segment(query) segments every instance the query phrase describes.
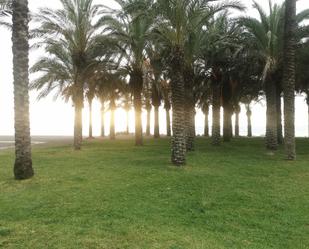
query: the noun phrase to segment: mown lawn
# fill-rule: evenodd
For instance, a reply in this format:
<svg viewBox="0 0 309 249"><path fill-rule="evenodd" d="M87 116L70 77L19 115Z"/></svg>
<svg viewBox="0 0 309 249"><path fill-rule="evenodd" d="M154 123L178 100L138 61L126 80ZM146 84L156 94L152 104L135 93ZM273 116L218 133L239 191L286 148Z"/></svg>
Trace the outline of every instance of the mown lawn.
<svg viewBox="0 0 309 249"><path fill-rule="evenodd" d="M74 152L69 145L35 147L33 153L36 176L32 180L17 182L12 179L13 151L0 151L0 248L39 248L72 248L141 249L164 248L168 249L241 248L281 248L288 249L309 248L309 140L298 140L298 160L294 162L283 161L282 150L273 156L266 153L262 139L240 139L216 148L210 146L208 140L201 139L197 141L196 151L188 155L188 165L184 168L176 169L169 164L169 140L163 139L158 141L146 140L143 148L135 148L131 140L113 141L87 141L82 152Z"/></svg>

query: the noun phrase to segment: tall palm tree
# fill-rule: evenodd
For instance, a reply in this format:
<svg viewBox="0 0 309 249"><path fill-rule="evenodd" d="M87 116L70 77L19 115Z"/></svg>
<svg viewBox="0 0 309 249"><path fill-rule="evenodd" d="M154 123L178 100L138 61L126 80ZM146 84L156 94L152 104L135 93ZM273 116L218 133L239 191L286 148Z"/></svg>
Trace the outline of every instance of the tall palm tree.
<svg viewBox="0 0 309 249"><path fill-rule="evenodd" d="M109 9L110 14L103 17L100 21L105 28L104 30L107 34L110 44L119 49L120 58L124 61L122 64L127 64L121 68L126 71L130 78L129 82L132 91L135 115L135 144L138 146L143 145L142 122L142 101L143 79L143 64L146 58L145 54L145 50L147 46L149 32L153 22L153 17L151 9L153 1L151 0L115 0L120 5L121 9L119 10Z"/></svg>
<svg viewBox="0 0 309 249"><path fill-rule="evenodd" d="M229 13L226 11L208 21L204 33L202 45L202 56L205 66L205 70L210 76L212 98L211 96L212 104L212 113L213 117L212 134L212 145L220 145L221 141L220 112L221 106L223 103L224 111L224 130L225 140L229 140L232 133L231 127L232 103L231 78L230 73L233 66L232 64L235 51L239 50L239 43L236 38L239 36L239 28L229 17Z"/></svg>
<svg viewBox="0 0 309 249"><path fill-rule="evenodd" d="M284 141L286 152L286 156L288 160L293 160L296 158L295 139L295 83L296 79L295 74L295 70L296 36L297 27L296 14L296 0L285 0L285 16L284 39L284 47L283 51L284 57L283 85L284 89L284 109L285 137Z"/></svg>
<svg viewBox="0 0 309 249"><path fill-rule="evenodd" d="M95 21L100 14L100 6L93 4L93 0L61 0L62 8L57 10L47 9L49 8L41 9L39 14L36 16L36 20L40 22L40 27L34 30L34 35L42 40L37 45L42 45L49 56L41 58L36 64L33 69L34 72L42 72L46 74L39 77L33 85L36 88L41 89L46 88L41 96L48 94L52 89L57 88L61 91L65 90L69 94L75 108L74 131L74 147L77 151L81 149L82 135L82 110L84 106L84 88L88 78L93 75L97 67L101 62L101 58L105 56L106 51L102 45L101 36L97 33L100 31L100 27ZM58 75L57 68L59 68L62 74Z"/></svg>
<svg viewBox="0 0 309 249"><path fill-rule="evenodd" d="M278 107L281 106L276 104L279 94L275 93L279 90L276 86L278 86L282 77L281 72L283 63L284 63L282 56L283 52L283 40L284 29L283 20L285 20L285 4L280 5L274 4L269 0L269 14L266 14L261 5L254 1L253 7L259 12L259 19L249 17L241 18L240 21L251 35L253 39L252 42L255 43L259 52L259 57L263 59L264 65L263 73L261 77L263 82L264 81L267 107L266 147L271 150L276 150L278 146L278 129L277 124L279 119L277 117ZM295 16L296 27L294 28L298 29L297 25L298 25L306 19L308 19L309 12L306 10ZM300 40L304 37L298 36L297 39Z"/></svg>
<svg viewBox="0 0 309 249"><path fill-rule="evenodd" d="M29 34L28 27L29 17L28 0L13 0L12 5L12 20L13 26L12 26L13 58L14 91L15 115L15 156L16 154L14 169L14 175L17 180L21 180L30 178L34 175L34 171L32 167L31 146L29 111L29 95L28 91L29 79Z"/></svg>

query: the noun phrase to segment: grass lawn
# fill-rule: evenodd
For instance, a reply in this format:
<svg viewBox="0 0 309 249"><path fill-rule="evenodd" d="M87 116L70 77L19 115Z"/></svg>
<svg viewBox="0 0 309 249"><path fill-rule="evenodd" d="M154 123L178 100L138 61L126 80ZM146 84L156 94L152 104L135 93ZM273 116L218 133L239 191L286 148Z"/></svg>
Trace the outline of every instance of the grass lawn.
<svg viewBox="0 0 309 249"><path fill-rule="evenodd" d="M0 248L29 248L33 249L50 248L62 248L151 249L155 248L178 249L262 248L309 249L309 140L298 140L298 160L294 162L284 161L282 149L274 156L265 153L263 139L240 139L216 148L211 146L208 140L198 139L196 152L189 153L187 167L178 169L172 167L169 162L169 140L145 140L145 147L135 148L131 140L111 141L87 141L82 152L74 152L69 145L36 146L33 151L33 158L36 175L32 180L17 182L12 179L13 151L0 151Z"/></svg>

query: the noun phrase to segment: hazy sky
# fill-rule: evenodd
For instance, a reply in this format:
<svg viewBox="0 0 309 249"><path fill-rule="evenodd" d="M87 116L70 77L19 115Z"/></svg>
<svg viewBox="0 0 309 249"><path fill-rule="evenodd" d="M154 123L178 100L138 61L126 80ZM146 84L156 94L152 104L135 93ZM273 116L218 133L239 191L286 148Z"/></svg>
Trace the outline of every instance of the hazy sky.
<svg viewBox="0 0 309 249"><path fill-rule="evenodd" d="M36 92L30 92L31 129L32 135L73 135L73 112L72 105L64 102L60 99L53 101L53 95L47 98L39 101L36 100ZM12 63L11 40L11 35L9 31L1 28L0 65L0 135L14 135L14 129L13 94L12 77ZM305 136L308 134L307 129L307 110L303 97L298 97L296 101L297 112L296 113L296 124L297 128L296 132L298 136ZM253 108L253 129L254 135L262 135L265 128L265 106L262 104L256 104ZM57 0L44 1L40 0L29 0L30 10L35 12L37 8L46 6L56 8L60 6L59 1ZM100 121L99 114L100 108L99 104L95 101L93 114L94 134L98 136L100 128ZM122 110L118 110L116 114L116 130L120 131L125 129L125 114ZM88 106L85 102L84 117L84 133L86 136L88 129ZM198 133L202 133L203 119L202 115L199 111L196 118ZM246 134L246 122L245 111L243 110L241 116L241 133ZM257 14L251 8L252 2L249 0L242 0L248 7L246 15L253 16ZM298 11L309 7L309 0L298 0ZM165 133L165 118L164 113L162 110L160 114L161 122L161 132ZM96 1L107 5L115 6L115 3L111 0L98 0ZM30 64L34 63L39 54L31 52L30 57ZM268 0L258 0L266 9L268 5ZM133 113L131 115L131 131L134 128ZM281 4L282 0L273 1ZM108 125L109 120L108 114L106 125Z"/></svg>

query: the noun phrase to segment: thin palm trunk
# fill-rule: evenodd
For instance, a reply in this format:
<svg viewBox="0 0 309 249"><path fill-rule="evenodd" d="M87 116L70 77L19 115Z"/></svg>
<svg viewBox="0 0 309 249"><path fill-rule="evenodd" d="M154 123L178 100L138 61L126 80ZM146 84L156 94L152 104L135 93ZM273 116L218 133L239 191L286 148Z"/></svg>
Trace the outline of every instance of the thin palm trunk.
<svg viewBox="0 0 309 249"><path fill-rule="evenodd" d="M215 83L216 85L213 86L213 98L212 113L213 117L212 124L212 145L216 145L216 146L221 144L221 137L220 132L221 134L220 116L220 112L221 104L220 106L221 93L221 89L220 85Z"/></svg>
<svg viewBox="0 0 309 249"><path fill-rule="evenodd" d="M159 106L155 106L154 109L154 138L160 138L160 133L159 118Z"/></svg>
<svg viewBox="0 0 309 249"><path fill-rule="evenodd" d="M172 110L173 108L172 117L172 128L173 132L172 143L172 153L171 160L174 165L179 166L184 165L186 161L186 152L185 129L185 117L184 115L185 91L183 75L182 64L184 59L183 52L180 48L176 47L172 53L171 64L171 82L172 104Z"/></svg>
<svg viewBox="0 0 309 249"><path fill-rule="evenodd" d="M285 137L284 142L285 146L286 158L289 160L295 160L296 156L295 133L295 73L295 63L296 41L296 31L297 27L296 16L296 0L286 0L285 21L284 44L284 71L283 76L284 98L284 111Z"/></svg>
<svg viewBox="0 0 309 249"><path fill-rule="evenodd" d="M28 0L13 0L12 6L13 10L13 25L12 34L13 50L14 96L15 126L15 157L14 171L15 179L19 180L28 179L34 175L34 171L32 166L31 143L30 129L29 112L29 92L28 94L29 76L28 72L29 64L29 36L28 27L29 17Z"/></svg>
<svg viewBox="0 0 309 249"><path fill-rule="evenodd" d="M267 111L266 116L267 120L266 129L266 148L270 150L277 150L278 148L277 124L277 120L276 95L276 87L273 81L269 80L266 83L266 93Z"/></svg>
<svg viewBox="0 0 309 249"><path fill-rule="evenodd" d="M111 98L110 103L110 110L111 114L110 119L110 139L113 140L116 138L115 129L115 112L116 106L114 98Z"/></svg>
<svg viewBox="0 0 309 249"><path fill-rule="evenodd" d="M89 138L91 138L92 140L93 136L93 130L92 115L92 104L93 100L91 98L89 101Z"/></svg>
<svg viewBox="0 0 309 249"><path fill-rule="evenodd" d="M101 137L105 137L105 108L104 101L101 101Z"/></svg>
<svg viewBox="0 0 309 249"><path fill-rule="evenodd" d="M146 111L147 112L147 116L146 131L146 136L150 136L151 134L150 129L151 125L150 127L151 123L151 108L148 107Z"/></svg>
<svg viewBox="0 0 309 249"><path fill-rule="evenodd" d="M282 114L281 103L282 105L281 96L281 89L279 88L277 88L277 93L276 91L277 97L276 105L277 111L277 130L278 144L283 144L283 133L282 118Z"/></svg>
<svg viewBox="0 0 309 249"><path fill-rule="evenodd" d="M238 108L235 113L235 137L239 137L240 135L239 131L240 131L239 125L240 121L239 122L240 116L239 118L240 114L240 110Z"/></svg>
<svg viewBox="0 0 309 249"><path fill-rule="evenodd" d="M143 74L141 70L136 70L132 73L130 81L133 87L133 91L135 118L135 145L138 146L142 146L143 144L143 140L142 119L142 98L143 78Z"/></svg>
<svg viewBox="0 0 309 249"><path fill-rule="evenodd" d="M208 108L204 110L204 135L205 137L209 137L209 106L206 107Z"/></svg>
<svg viewBox="0 0 309 249"><path fill-rule="evenodd" d="M170 113L170 109L168 108L164 109L166 110L166 122L167 136L170 137L171 137L171 122Z"/></svg>
<svg viewBox="0 0 309 249"><path fill-rule="evenodd" d="M230 85L229 78L225 78L224 81L222 89L223 109L223 138L224 142L228 142L231 141L232 135L232 107L231 103L232 97L232 93Z"/></svg>
<svg viewBox="0 0 309 249"><path fill-rule="evenodd" d="M247 113L246 111L247 119L247 135L248 137L252 137L252 120L251 122L252 113L249 103L247 106L246 104Z"/></svg>

